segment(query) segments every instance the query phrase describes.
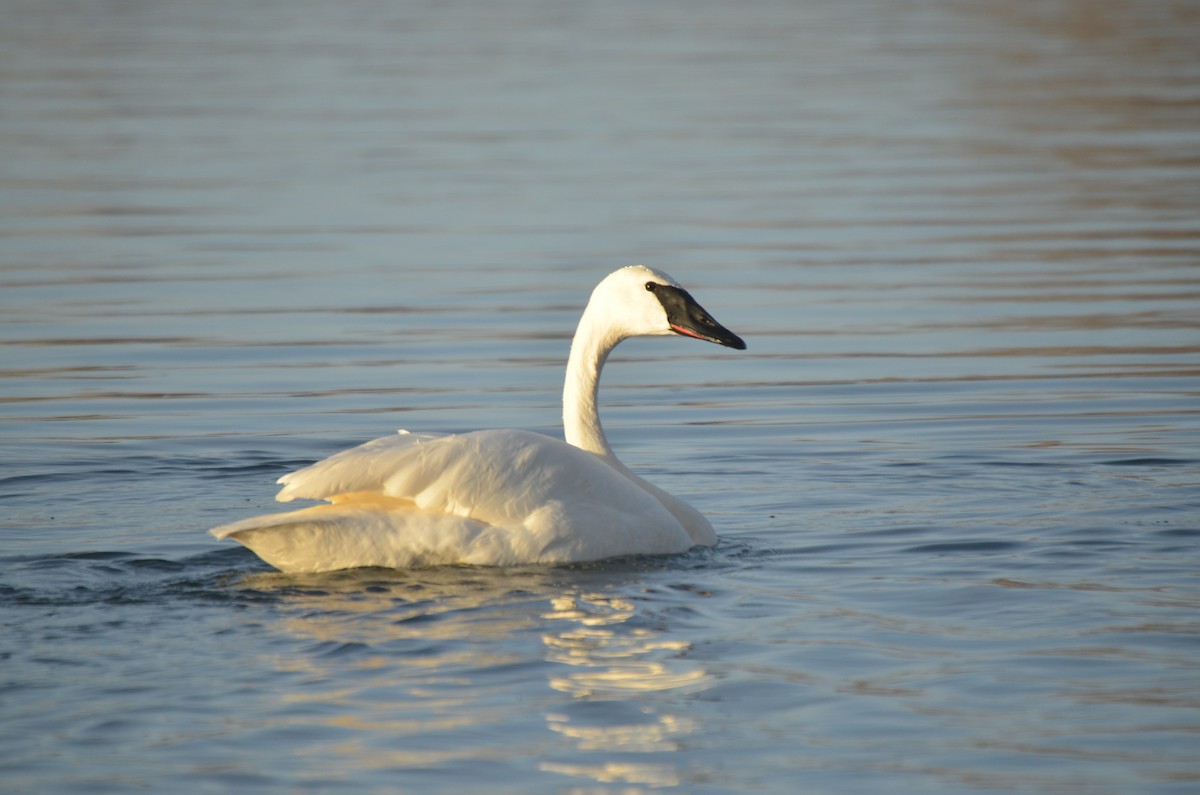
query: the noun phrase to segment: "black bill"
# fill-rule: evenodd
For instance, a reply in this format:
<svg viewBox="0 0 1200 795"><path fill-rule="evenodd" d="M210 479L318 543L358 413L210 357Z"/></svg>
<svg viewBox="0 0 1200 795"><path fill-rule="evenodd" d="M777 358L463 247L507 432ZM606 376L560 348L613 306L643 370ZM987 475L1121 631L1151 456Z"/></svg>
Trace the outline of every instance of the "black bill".
<svg viewBox="0 0 1200 795"><path fill-rule="evenodd" d="M648 282L645 288L655 294L665 310L670 328L679 334L715 343L743 351L747 346L741 338L717 322L692 297L686 290L675 286Z"/></svg>

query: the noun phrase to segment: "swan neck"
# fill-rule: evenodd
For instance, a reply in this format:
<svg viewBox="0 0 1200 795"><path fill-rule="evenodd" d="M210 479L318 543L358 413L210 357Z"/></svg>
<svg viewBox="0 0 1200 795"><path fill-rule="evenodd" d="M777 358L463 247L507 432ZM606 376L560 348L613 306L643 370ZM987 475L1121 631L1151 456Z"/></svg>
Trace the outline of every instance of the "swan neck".
<svg viewBox="0 0 1200 795"><path fill-rule="evenodd" d="M621 341L621 337L598 321L590 305L581 319L572 342L563 394L563 410L564 438L570 444L616 462L616 457L606 438L600 421L598 409L598 392L600 375L610 351Z"/></svg>

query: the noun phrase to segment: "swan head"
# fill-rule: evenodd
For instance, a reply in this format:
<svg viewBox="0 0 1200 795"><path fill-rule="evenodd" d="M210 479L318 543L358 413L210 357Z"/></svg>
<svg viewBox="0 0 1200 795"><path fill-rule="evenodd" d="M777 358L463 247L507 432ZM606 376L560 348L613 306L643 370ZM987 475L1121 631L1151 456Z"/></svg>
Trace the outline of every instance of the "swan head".
<svg viewBox="0 0 1200 795"><path fill-rule="evenodd" d="M746 344L742 339L719 323L677 282L666 273L640 265L632 265L613 272L596 287L589 304L604 309L622 337L668 335L675 334L711 342L739 350L746 349Z"/></svg>

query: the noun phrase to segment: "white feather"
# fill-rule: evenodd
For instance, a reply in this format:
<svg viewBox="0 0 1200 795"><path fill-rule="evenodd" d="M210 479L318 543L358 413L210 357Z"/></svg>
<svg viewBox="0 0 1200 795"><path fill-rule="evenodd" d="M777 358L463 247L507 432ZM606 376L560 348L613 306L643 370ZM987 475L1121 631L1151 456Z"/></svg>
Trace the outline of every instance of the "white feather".
<svg viewBox="0 0 1200 795"><path fill-rule="evenodd" d="M645 287L646 280L675 285L665 274L635 265L610 275L594 292L573 341L563 402L567 442L521 430L488 430L458 435L412 434L403 431L342 452L281 478L278 501L325 500L328 504L253 518L212 529L213 536L237 540L275 567L288 572L315 572L367 566L402 568L443 564L504 565L590 561L629 554L667 554L716 543L715 531L699 512L632 474L616 459L603 434L596 411L596 388L607 352L627 336L672 333L663 309Z"/></svg>

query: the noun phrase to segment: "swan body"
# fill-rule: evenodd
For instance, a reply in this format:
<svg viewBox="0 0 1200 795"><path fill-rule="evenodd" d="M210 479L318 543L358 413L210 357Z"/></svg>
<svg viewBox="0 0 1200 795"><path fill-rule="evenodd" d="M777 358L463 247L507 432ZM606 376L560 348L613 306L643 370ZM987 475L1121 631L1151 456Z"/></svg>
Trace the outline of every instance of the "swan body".
<svg viewBox="0 0 1200 795"><path fill-rule="evenodd" d="M447 564L488 565L559 564L638 554L670 554L716 543L716 534L707 519L693 508L634 475L616 457L604 436L597 409L599 374L608 355L619 342L634 335L681 334L743 350L744 342L712 319L678 284L663 272L632 265L612 273L594 290L572 342L564 391L564 441L522 430L487 430L455 435L399 433L349 449L279 479L278 501L323 500L326 504L248 519L210 530L218 539L231 538L285 572L317 572L369 566L400 568Z"/></svg>

